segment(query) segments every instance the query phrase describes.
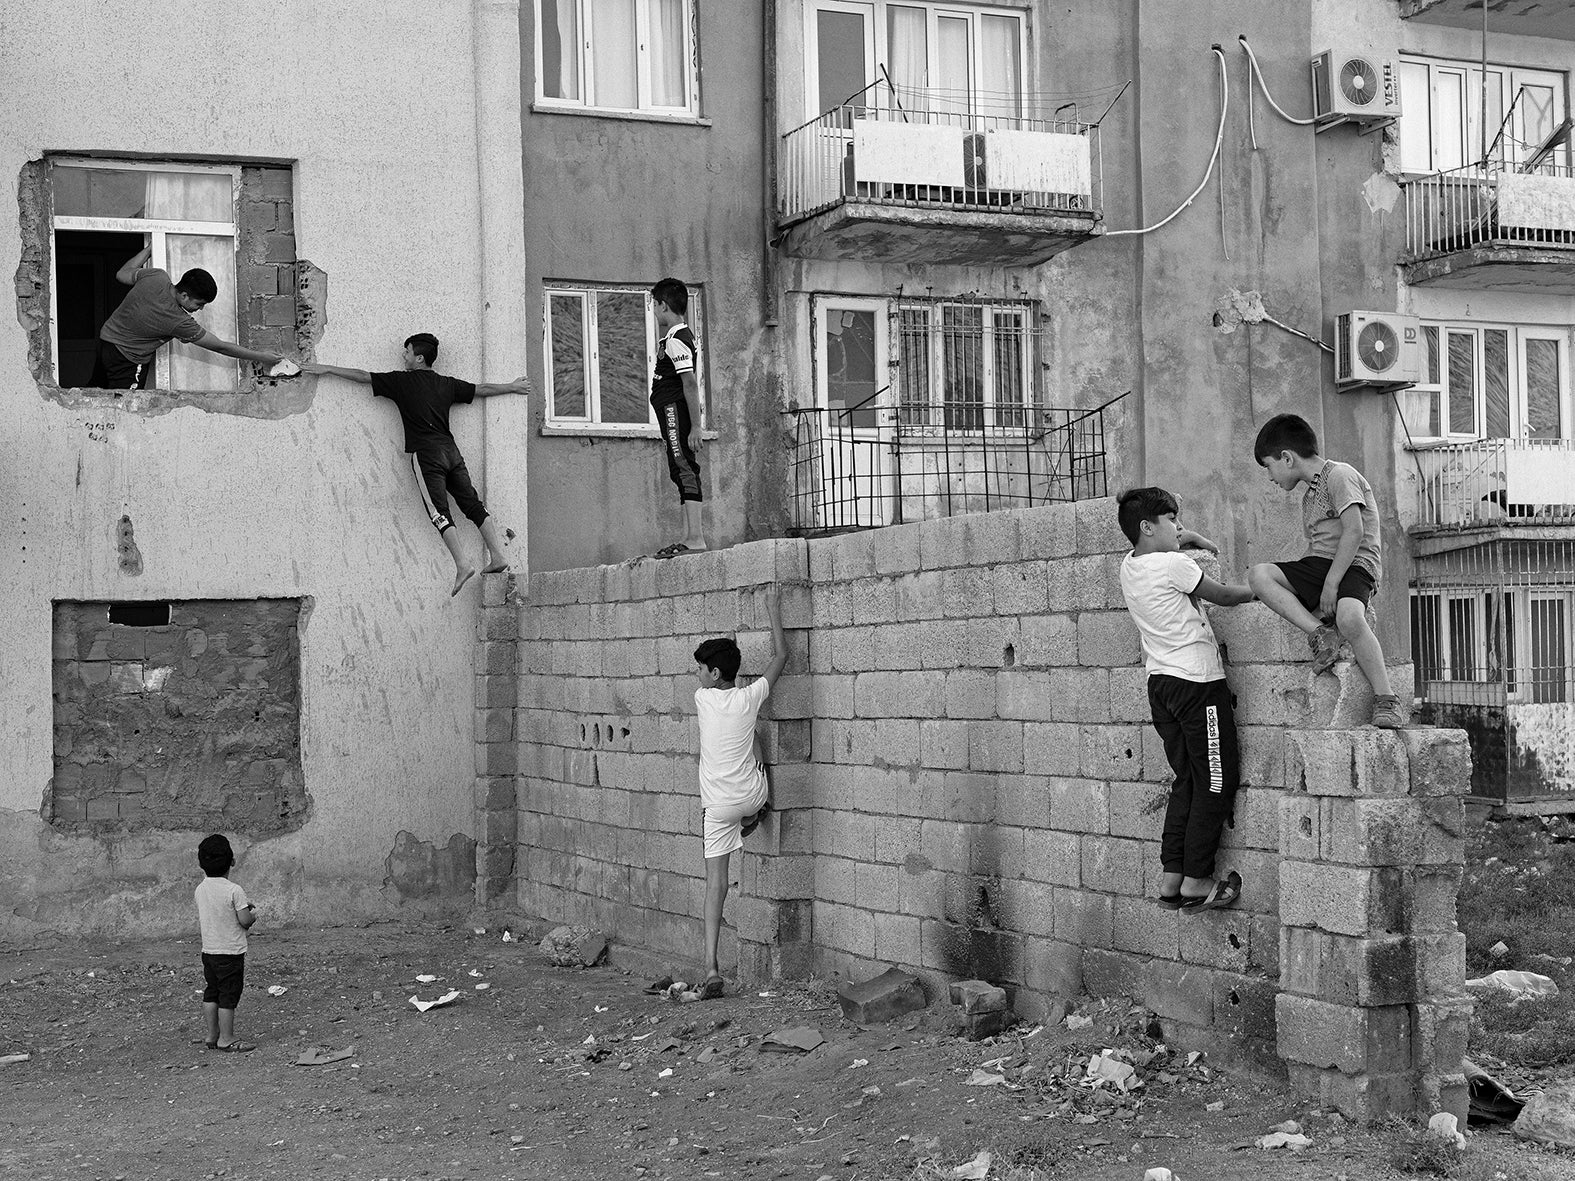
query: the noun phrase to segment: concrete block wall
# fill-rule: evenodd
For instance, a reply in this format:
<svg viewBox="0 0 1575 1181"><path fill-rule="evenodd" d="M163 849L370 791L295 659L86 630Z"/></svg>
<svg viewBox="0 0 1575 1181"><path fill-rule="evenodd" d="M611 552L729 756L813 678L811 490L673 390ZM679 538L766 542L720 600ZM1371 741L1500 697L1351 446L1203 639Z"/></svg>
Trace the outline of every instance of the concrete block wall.
<svg viewBox="0 0 1575 1181"><path fill-rule="evenodd" d="M1325 677L1308 676L1305 642L1258 604L1215 613L1238 705L1244 783L1219 868L1239 871L1247 885L1239 908L1188 915L1158 909L1159 832L1171 774L1150 723L1137 637L1121 598L1117 570L1125 549L1109 499L1068 505L966 516L805 541L765 541L683 559L533 575L519 615L517 902L555 921L595 922L617 943L681 965L698 957L703 882L690 653L705 636L737 632L747 672L762 665L769 640L756 587L781 581L791 663L762 718L778 810L735 861L723 953L747 977L811 971L865 978L894 963L919 973L933 991L954 977L980 977L1007 987L1017 1011L1034 1016L1058 996L1126 993L1157 1011L1174 1041L1278 1064L1276 1013L1282 962L1282 811L1295 792L1285 733L1365 722L1372 694L1350 664ZM1327 830L1332 855L1440 847L1435 836L1406 844L1381 808L1332 814Z"/></svg>

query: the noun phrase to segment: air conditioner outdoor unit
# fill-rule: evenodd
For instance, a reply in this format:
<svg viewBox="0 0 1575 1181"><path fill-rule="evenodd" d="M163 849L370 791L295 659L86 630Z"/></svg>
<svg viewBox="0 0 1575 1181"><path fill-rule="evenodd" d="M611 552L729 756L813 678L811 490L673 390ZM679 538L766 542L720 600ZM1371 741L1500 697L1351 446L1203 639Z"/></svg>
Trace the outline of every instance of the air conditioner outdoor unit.
<svg viewBox="0 0 1575 1181"><path fill-rule="evenodd" d="M1386 122L1401 116L1398 65L1392 60L1327 50L1311 60L1314 116L1321 128L1345 122L1370 123Z"/></svg>
<svg viewBox="0 0 1575 1181"><path fill-rule="evenodd" d="M1413 385L1421 379L1421 355L1419 322L1416 316L1364 311L1352 311L1336 317L1335 373L1337 390L1344 391L1360 388L1390 390Z"/></svg>

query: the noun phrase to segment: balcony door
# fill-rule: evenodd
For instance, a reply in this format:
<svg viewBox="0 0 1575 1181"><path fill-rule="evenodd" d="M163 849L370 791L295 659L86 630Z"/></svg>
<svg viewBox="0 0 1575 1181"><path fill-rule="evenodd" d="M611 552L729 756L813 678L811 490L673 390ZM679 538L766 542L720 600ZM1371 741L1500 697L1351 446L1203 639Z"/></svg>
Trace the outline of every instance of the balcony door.
<svg viewBox="0 0 1575 1181"><path fill-rule="evenodd" d="M893 434L887 304L883 299L828 297L815 300L814 329L816 398L820 438L814 461L819 528L883 525L888 522L893 499L888 460Z"/></svg>

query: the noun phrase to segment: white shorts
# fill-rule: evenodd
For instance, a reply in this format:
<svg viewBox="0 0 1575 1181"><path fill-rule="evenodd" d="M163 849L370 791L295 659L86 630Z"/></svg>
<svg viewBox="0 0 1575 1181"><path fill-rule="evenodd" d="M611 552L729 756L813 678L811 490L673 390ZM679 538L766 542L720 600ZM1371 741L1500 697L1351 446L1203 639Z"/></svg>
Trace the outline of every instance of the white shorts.
<svg viewBox="0 0 1575 1181"><path fill-rule="evenodd" d="M769 793L769 783L762 766L762 773L755 791L741 801L703 808L704 856L708 859L727 855L743 847L742 824L744 819L757 813L767 800Z"/></svg>

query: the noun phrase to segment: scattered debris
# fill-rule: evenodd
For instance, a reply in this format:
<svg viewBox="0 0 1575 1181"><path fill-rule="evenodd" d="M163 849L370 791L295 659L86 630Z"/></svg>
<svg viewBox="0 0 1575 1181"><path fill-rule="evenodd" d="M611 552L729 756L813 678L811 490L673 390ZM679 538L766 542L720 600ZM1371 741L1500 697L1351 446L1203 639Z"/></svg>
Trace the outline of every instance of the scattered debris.
<svg viewBox="0 0 1575 1181"><path fill-rule="evenodd" d="M664 976L647 985L643 991L649 995L663 995L674 983L674 979L670 976Z"/></svg>
<svg viewBox="0 0 1575 1181"><path fill-rule="evenodd" d="M481 982L474 985L474 991L485 991L490 989L491 987L490 983L486 982Z"/></svg>
<svg viewBox="0 0 1575 1181"><path fill-rule="evenodd" d="M554 928L539 943L539 948L553 965L563 967L592 967L604 956L607 949L607 940L602 934L585 927L564 925Z"/></svg>
<svg viewBox="0 0 1575 1181"><path fill-rule="evenodd" d="M1107 1048L1090 1057L1085 1072L1084 1085L1096 1088L1109 1083L1125 1094L1143 1085L1142 1080L1136 1077L1136 1070L1125 1050Z"/></svg>
<svg viewBox="0 0 1575 1181"><path fill-rule="evenodd" d="M297 1065L323 1065L353 1057L355 1053L353 1046L335 1050L331 1045L324 1043L313 1046L302 1052L296 1060Z"/></svg>
<svg viewBox="0 0 1575 1181"><path fill-rule="evenodd" d="M800 1026L777 1030L765 1036L761 1045L762 1052L795 1052L806 1053L812 1051L823 1043L825 1039L818 1029L810 1026Z"/></svg>
<svg viewBox="0 0 1575 1181"><path fill-rule="evenodd" d="M1312 1145L1311 1139L1298 1131L1278 1130L1260 1137L1255 1142L1257 1148L1268 1150L1287 1148L1296 1153ZM1286 1126L1281 1124L1282 1129Z"/></svg>
<svg viewBox="0 0 1575 1181"><path fill-rule="evenodd" d="M970 1086L992 1086L1004 1084L1007 1080L1005 1074L993 1073L980 1068L975 1068L964 1084Z"/></svg>
<svg viewBox="0 0 1575 1181"><path fill-rule="evenodd" d="M981 1150L973 1160L953 1168L950 1175L963 1181L981 1181L988 1176L993 1159L993 1155L989 1151Z"/></svg>
<svg viewBox="0 0 1575 1181"><path fill-rule="evenodd" d="M509 929L505 928L502 934L501 941L505 943L518 942L517 938L512 933Z"/></svg>
<svg viewBox="0 0 1575 1181"><path fill-rule="evenodd" d="M1513 1124L1526 1104L1500 1082L1469 1059L1464 1059L1461 1065L1468 1084L1469 1102L1468 1123L1479 1125Z"/></svg>
<svg viewBox="0 0 1575 1181"><path fill-rule="evenodd" d="M1506 956L1510 950L1507 944L1502 941L1497 941L1489 949L1489 956L1496 959Z"/></svg>
<svg viewBox="0 0 1575 1181"><path fill-rule="evenodd" d="M0 1055L0 1065L7 1065L25 1062L30 1060L30 1053L23 1052Z"/></svg>
<svg viewBox="0 0 1575 1181"><path fill-rule="evenodd" d="M1428 1124L1428 1134L1454 1144L1456 1148L1463 1151L1466 1146L1466 1136L1459 1131L1457 1117L1451 1113L1439 1112L1431 1117Z"/></svg>
<svg viewBox="0 0 1575 1181"><path fill-rule="evenodd" d="M855 1069L867 1066L869 1060L861 1058L854 1058L850 1064L849 1069Z"/></svg>
<svg viewBox="0 0 1575 1181"><path fill-rule="evenodd" d="M1145 1173L1142 1181L1178 1181L1175 1175L1169 1168L1161 1167L1151 1167Z"/></svg>
<svg viewBox="0 0 1575 1181"><path fill-rule="evenodd" d="M1221 1099L1216 1101L1205 1103L1205 1110L1208 1112L1218 1112L1223 1111L1225 1104Z"/></svg>
<svg viewBox="0 0 1575 1181"><path fill-rule="evenodd" d="M478 936L487 934L487 929L483 927L473 927L473 933Z"/></svg>
<svg viewBox="0 0 1575 1181"><path fill-rule="evenodd" d="M1530 1097L1513 1126L1514 1134L1520 1138L1563 1147L1575 1147L1575 1081L1566 1081L1549 1087L1542 1094Z"/></svg>
<svg viewBox="0 0 1575 1181"><path fill-rule="evenodd" d="M422 983L430 983L435 981L439 978L433 974L418 974L415 978L416 981Z"/></svg>
<svg viewBox="0 0 1575 1181"><path fill-rule="evenodd" d="M1467 988L1495 988L1509 993L1516 1000L1557 996L1559 992L1558 984L1547 976L1528 971L1500 969L1485 976L1465 981Z"/></svg>
<svg viewBox="0 0 1575 1181"><path fill-rule="evenodd" d="M1532 960L1568 967L1575 963L1575 956L1555 956L1545 953L1537 953L1530 956Z"/></svg>
<svg viewBox="0 0 1575 1181"><path fill-rule="evenodd" d="M419 1012L425 1012L432 1008L444 1006L450 1004L459 998L461 994L456 990L452 990L432 1001L424 1001L415 996L409 997L409 1003L416 1007Z"/></svg>
<svg viewBox="0 0 1575 1181"><path fill-rule="evenodd" d="M673 1067L667 1067L658 1073L658 1079L663 1079L671 1077L674 1073Z"/></svg>
<svg viewBox="0 0 1575 1181"><path fill-rule="evenodd" d="M1011 1023L1013 1016L1009 1010L1005 991L982 980L968 980L951 983L949 991L951 1002L962 1007L965 1036L975 1041L998 1034Z"/></svg>
<svg viewBox="0 0 1575 1181"><path fill-rule="evenodd" d="M916 976L897 968L890 968L879 975L861 983L844 982L837 987L837 995L845 1018L860 1024L869 1024L888 1021L926 1007L922 984Z"/></svg>
<svg viewBox="0 0 1575 1181"><path fill-rule="evenodd" d="M1092 1017L1080 1014L1070 1014L1065 1019L1065 1023L1068 1030L1075 1031L1086 1029L1091 1027L1093 1023Z"/></svg>
<svg viewBox="0 0 1575 1181"><path fill-rule="evenodd" d="M288 986L282 985L272 985L267 988L267 994L274 997L280 997L286 994L289 990Z"/></svg>
<svg viewBox="0 0 1575 1181"><path fill-rule="evenodd" d="M468 970L468 975L473 978L479 978L482 974L479 969L472 969Z"/></svg>

